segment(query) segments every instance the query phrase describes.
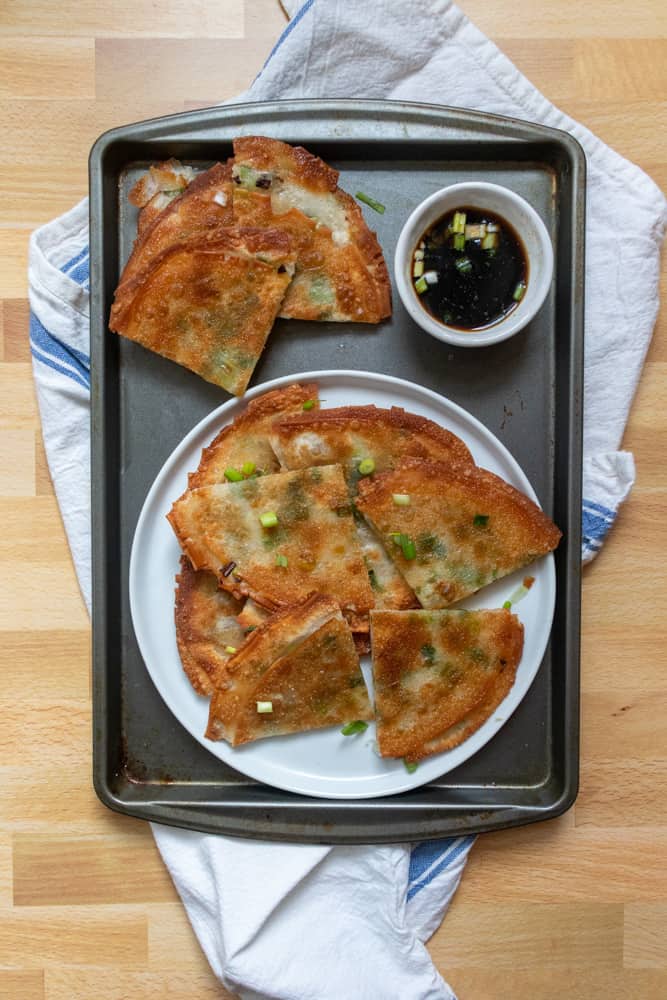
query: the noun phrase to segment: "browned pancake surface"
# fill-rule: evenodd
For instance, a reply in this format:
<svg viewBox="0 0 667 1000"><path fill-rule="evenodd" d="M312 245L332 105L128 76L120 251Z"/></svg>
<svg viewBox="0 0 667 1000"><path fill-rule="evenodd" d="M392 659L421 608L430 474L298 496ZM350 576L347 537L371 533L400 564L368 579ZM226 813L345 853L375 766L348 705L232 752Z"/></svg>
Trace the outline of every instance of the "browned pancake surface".
<svg viewBox="0 0 667 1000"><path fill-rule="evenodd" d="M381 755L414 761L457 746L481 726L506 696L513 685L523 649L523 627L516 616L504 609L472 611L421 611L399 612L372 611L371 616L372 654L378 742Z"/></svg>
<svg viewBox="0 0 667 1000"><path fill-rule="evenodd" d="M206 486L189 491L174 504L168 517L183 549L196 568L205 568L218 574L220 585L238 596L249 596L268 609L276 609L298 602L313 592L328 594L336 600L352 622L365 615L374 602L356 534L345 481L339 465L259 477L251 480ZM259 517L267 513L275 513L278 523L273 527L263 527Z"/></svg>
<svg viewBox="0 0 667 1000"><path fill-rule="evenodd" d="M424 607L445 607L546 554L557 546L562 533L536 504L496 475L478 467L406 459L393 470L360 482L357 507L378 532L388 552ZM406 557L402 539L414 548L414 556ZM396 502L395 497L409 499L404 506Z"/></svg>
<svg viewBox="0 0 667 1000"><path fill-rule="evenodd" d="M183 668L196 692L202 695L210 695L213 690L213 676L224 667L231 654L228 648L239 648L245 640L244 630L236 619L241 609L241 603L230 594L220 589L215 575L205 571L195 571L186 557L181 556L180 571L176 578L175 619L177 644Z"/></svg>
<svg viewBox="0 0 667 1000"><path fill-rule="evenodd" d="M123 286L125 291L112 310L111 329L180 364L236 395L243 394L261 353L290 280L286 267L293 261L289 240L283 232L240 229L213 230L212 236L197 237L170 247L154 260L147 274L143 272Z"/></svg>
<svg viewBox="0 0 667 1000"><path fill-rule="evenodd" d="M303 412L304 403L315 408L319 406L317 384L295 384L262 394L249 402L241 414L228 426L223 428L210 444L203 450L198 469L189 475L189 489L225 481L225 470L229 468L240 470L248 461L264 474L278 472L279 463L269 442L269 432L274 421L278 418Z"/></svg>
<svg viewBox="0 0 667 1000"><path fill-rule="evenodd" d="M296 274L281 308L281 315L288 318L376 323L391 314L390 282L380 246L374 233L370 231L356 202L338 187L338 173L307 150L272 139L254 136L236 139L234 143L234 213L237 220L245 225L277 226L288 232L297 250Z"/></svg>
<svg viewBox="0 0 667 1000"><path fill-rule="evenodd" d="M373 717L351 634L335 601L316 594L300 604L278 613L251 635L242 649L232 657L219 676L211 703L207 736L211 739L226 739L234 746L260 738L304 731ZM258 703L270 703L271 712L257 712Z"/></svg>

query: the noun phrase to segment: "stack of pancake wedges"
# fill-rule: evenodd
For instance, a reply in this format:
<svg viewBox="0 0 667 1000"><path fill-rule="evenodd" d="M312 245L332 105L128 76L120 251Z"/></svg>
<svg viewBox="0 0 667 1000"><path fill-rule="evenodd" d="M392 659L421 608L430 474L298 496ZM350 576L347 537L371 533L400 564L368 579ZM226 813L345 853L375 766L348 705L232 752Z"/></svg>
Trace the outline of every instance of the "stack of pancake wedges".
<svg viewBox="0 0 667 1000"><path fill-rule="evenodd" d="M183 552L176 584L176 635L183 667L197 693L211 697L207 737L236 745L263 738L376 718L379 753L411 762L458 745L482 725L511 689L523 650L523 626L509 608L466 611L451 606L555 549L562 533L532 500L492 473L477 466L463 440L434 422L396 407L386 410L373 405L320 408L316 384L295 384L257 396L205 449L183 495L173 505L168 517ZM374 705L366 688L358 656L372 653Z"/></svg>
<svg viewBox="0 0 667 1000"><path fill-rule="evenodd" d="M338 172L308 151L270 138L251 136L234 140L234 157L199 174L174 160L152 166L131 191L129 200L140 209L137 240L121 276L110 314L110 329L180 364L236 396L244 394L277 316L297 320L376 324L391 314L390 283L380 244L365 222L358 202L338 187Z"/></svg>

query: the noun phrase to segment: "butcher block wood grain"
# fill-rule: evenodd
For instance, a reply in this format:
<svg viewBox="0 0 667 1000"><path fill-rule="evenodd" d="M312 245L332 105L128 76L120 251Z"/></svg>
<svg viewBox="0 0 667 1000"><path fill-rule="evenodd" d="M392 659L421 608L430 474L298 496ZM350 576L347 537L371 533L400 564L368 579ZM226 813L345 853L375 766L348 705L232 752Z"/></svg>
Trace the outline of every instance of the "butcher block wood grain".
<svg viewBox="0 0 667 1000"><path fill-rule="evenodd" d="M276 0L121 0L6 0L0 7L0 258L0 651L0 996L20 1000L153 1000L207 1000L229 997L210 971L145 824L109 812L97 801L91 785L89 624L77 585L42 445L29 351L26 263L29 233L86 194L87 151L98 134L114 125L218 102L249 86L286 22ZM461 1000L591 1000L650 1000L667 994L667 721L665 524L667 520L667 310L663 307L623 444L636 455L637 483L602 554L583 574L581 792L573 809L556 821L480 837L444 924L429 942L430 954ZM667 184L667 8L662 0L643 0L629 9L625 0L593 0L585 5L552 0L463 0L462 7L547 96L647 170L659 184Z"/></svg>

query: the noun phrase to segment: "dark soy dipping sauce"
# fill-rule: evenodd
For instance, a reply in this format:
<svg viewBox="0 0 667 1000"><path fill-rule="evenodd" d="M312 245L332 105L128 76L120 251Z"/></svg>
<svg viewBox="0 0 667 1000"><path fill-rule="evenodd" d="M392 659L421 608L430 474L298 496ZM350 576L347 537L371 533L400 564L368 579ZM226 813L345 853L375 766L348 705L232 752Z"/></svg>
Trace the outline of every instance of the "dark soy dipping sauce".
<svg viewBox="0 0 667 1000"><path fill-rule="evenodd" d="M496 323L516 308L524 293L528 278L528 262L522 242L513 227L502 217L467 206L462 206L438 219L422 236L424 256L424 274L434 270L438 276L437 284L428 284L426 290L418 296L424 308L437 320L455 328L470 331L482 329ZM451 229L455 213L465 213L467 225L491 224L497 226L497 245L491 249L482 249L482 238L466 238L464 249L454 249L455 235Z"/></svg>

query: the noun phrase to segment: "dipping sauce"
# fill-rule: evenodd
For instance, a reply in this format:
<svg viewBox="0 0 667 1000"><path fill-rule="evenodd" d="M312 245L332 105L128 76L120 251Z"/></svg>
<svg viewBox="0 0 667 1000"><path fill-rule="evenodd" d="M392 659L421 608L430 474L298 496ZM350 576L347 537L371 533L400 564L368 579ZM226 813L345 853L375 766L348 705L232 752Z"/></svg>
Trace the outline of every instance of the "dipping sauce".
<svg viewBox="0 0 667 1000"><path fill-rule="evenodd" d="M412 269L414 286L422 305L436 320L456 329L474 331L493 325L515 309L525 293L528 279L528 262L521 240L511 225L500 216L468 206L463 206L444 215L427 229L413 253Z"/></svg>

